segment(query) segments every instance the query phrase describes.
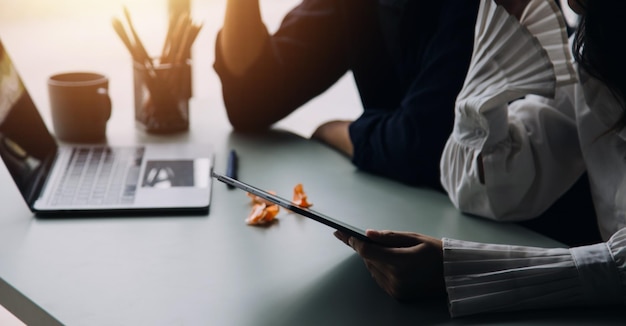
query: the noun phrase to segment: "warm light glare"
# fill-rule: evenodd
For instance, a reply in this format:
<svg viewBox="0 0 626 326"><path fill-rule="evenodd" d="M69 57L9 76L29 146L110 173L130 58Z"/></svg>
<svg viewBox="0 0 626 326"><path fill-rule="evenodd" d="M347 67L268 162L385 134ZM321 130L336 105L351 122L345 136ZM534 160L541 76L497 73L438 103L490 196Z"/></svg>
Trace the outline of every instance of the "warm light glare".
<svg viewBox="0 0 626 326"><path fill-rule="evenodd" d="M97 62L116 55L123 56L126 60L130 55L114 30L113 19L121 19L126 27L128 23L124 14L124 6L128 9L136 31L144 46L150 55L159 55L163 47L169 21L168 10L172 1L180 1L185 2L189 0L0 0L0 36L6 44L36 42L38 47L52 51L61 51L75 58L75 62ZM37 53L27 53L35 57ZM34 39L32 35L40 35ZM44 62L51 64L49 60Z"/></svg>
<svg viewBox="0 0 626 326"><path fill-rule="evenodd" d="M78 17L91 16L104 13L113 14L121 12L122 6L127 6L135 11L142 10L151 10L155 8L167 10L168 0L0 0L0 20L39 19L65 17Z"/></svg>

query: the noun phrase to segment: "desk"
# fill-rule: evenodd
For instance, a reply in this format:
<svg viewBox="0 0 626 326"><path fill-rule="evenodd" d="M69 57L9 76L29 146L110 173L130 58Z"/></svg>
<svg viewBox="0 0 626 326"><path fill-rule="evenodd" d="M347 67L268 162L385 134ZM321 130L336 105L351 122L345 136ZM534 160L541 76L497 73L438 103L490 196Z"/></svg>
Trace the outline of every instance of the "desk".
<svg viewBox="0 0 626 326"><path fill-rule="evenodd" d="M445 302L431 301L407 305L398 303L381 291L370 277L360 259L347 247L334 238L331 229L316 222L282 212L278 223L268 228L249 227L243 222L250 209L246 195L238 190L228 190L222 183L215 183L210 213L206 216L34 219L11 184L3 166L0 170L2 216L0 220L0 277L5 287L9 285L17 291L0 296L0 302L28 323L43 310L66 325L374 325L400 324L405 325L504 322L515 316L509 324L520 324L520 320L534 323L598 324L599 316L616 319L624 314L613 310L570 311L562 318L562 312L513 314L456 320L449 319ZM232 134L223 114L202 114L205 104L194 102L191 132L178 138L187 141L211 141L217 148L217 171L224 171L228 148L237 148L241 157L240 178L266 188L289 194L296 182L302 182L315 208L362 228L414 230L433 235L492 242L546 246L559 244L517 226L493 223L459 214L444 195L427 190L409 187L357 171L344 157L319 144L289 133L276 132L260 137L248 137ZM26 297L37 304L13 308Z"/></svg>
<svg viewBox="0 0 626 326"><path fill-rule="evenodd" d="M79 218L39 219L34 217L23 202L5 167L0 169L0 271L0 303L28 324L107 325L377 325L541 324L552 325L624 324L624 309L593 309L489 315L450 320L445 301L431 300L410 304L400 304L389 297L374 283L360 259L347 247L334 238L331 229L314 221L282 212L278 223L267 228L250 227L243 222L250 210L248 198L242 191L228 189L221 183L214 183L210 214L201 216ZM469 240L539 246L560 246L556 242L514 225L492 223L460 214L443 194L408 186L357 171L345 157L322 145L290 132L276 130L261 136L233 134L225 116L215 76L195 84L190 132L170 137L150 136L136 130L132 118L132 88L113 88L114 112L108 130L108 139L111 144L134 142L210 142L217 150L215 170L225 172L228 149L236 148L240 157L240 179L288 195L295 184L302 182L315 209L361 228L393 229L417 231L439 237L444 236ZM44 85L50 66L40 71L41 65L14 57L37 104L45 116L48 110ZM119 63L100 67L112 73L112 85L124 85L130 77L130 67L119 68ZM17 34L9 34L8 52L25 53L26 46L17 46ZM213 73L206 59L194 66L194 77ZM44 25L30 25L40 33ZM34 52L43 52L44 48L33 45Z"/></svg>

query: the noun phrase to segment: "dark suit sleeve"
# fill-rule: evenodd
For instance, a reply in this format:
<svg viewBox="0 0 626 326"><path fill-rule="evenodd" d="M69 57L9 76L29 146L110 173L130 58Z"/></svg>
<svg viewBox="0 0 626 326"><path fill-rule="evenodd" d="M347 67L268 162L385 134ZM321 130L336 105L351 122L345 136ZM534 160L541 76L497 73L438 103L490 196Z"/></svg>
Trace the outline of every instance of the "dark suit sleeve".
<svg viewBox="0 0 626 326"><path fill-rule="evenodd" d="M345 54L345 34L341 31L345 23L340 19L341 13L334 0L305 0L286 15L279 28L266 43L261 56L251 68L241 77L233 76L224 66L220 48L219 33L216 45L216 60L213 66L221 80L224 103L227 108L235 107L239 110L261 109L268 106L278 106L287 114L326 90L348 71L348 61ZM270 126L260 126L265 129Z"/></svg>
<svg viewBox="0 0 626 326"><path fill-rule="evenodd" d="M422 57L420 72L414 80L399 107L394 110L371 108L366 107L364 112L350 127L350 136L354 146L353 163L360 169L414 185L422 185L441 189L439 178L439 160L445 144L452 130L454 118L454 105L456 97L462 86L468 68L473 46L474 27L478 8L478 1L459 0L447 1L442 10L435 34L425 48Z"/></svg>

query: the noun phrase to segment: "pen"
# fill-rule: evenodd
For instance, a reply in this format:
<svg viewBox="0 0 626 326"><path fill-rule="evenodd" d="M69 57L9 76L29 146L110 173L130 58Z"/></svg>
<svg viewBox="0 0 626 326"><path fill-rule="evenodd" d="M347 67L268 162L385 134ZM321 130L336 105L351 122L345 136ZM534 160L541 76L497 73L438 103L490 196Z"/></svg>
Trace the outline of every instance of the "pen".
<svg viewBox="0 0 626 326"><path fill-rule="evenodd" d="M231 150L229 154L226 175L231 178L236 180L237 178L237 171L238 159L235 150ZM227 184L227 188L231 189L235 188L233 185Z"/></svg>

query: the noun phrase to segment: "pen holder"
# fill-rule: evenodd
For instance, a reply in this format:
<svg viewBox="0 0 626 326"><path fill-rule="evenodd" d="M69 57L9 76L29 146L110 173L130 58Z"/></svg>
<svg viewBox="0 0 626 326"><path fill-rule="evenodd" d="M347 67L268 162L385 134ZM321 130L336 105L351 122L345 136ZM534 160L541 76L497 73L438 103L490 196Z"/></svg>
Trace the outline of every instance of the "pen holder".
<svg viewBox="0 0 626 326"><path fill-rule="evenodd" d="M191 60L187 60L183 63L161 63L158 59L151 62L133 62L134 95L135 99L135 120L138 127L150 133L173 133L189 130L189 100L191 96Z"/></svg>

